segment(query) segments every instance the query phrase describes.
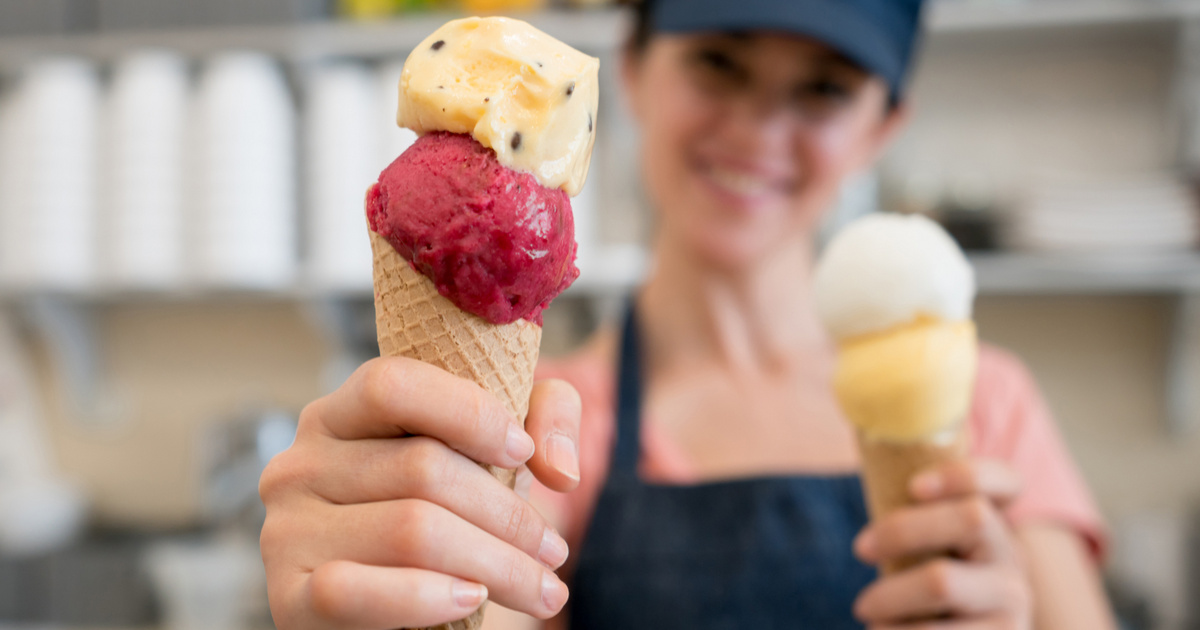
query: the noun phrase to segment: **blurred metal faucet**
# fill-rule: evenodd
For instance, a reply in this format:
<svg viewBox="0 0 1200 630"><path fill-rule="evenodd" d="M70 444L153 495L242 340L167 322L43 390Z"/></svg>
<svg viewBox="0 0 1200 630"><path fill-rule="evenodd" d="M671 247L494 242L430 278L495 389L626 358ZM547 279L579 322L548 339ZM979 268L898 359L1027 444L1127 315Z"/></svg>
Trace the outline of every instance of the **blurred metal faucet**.
<svg viewBox="0 0 1200 630"><path fill-rule="evenodd" d="M256 536L266 515L258 494L259 477L270 459L290 446L295 437L297 422L295 415L274 408L242 414L216 424L209 428L200 444L205 483L202 496L201 515L206 524L219 528L236 527L252 530Z"/></svg>

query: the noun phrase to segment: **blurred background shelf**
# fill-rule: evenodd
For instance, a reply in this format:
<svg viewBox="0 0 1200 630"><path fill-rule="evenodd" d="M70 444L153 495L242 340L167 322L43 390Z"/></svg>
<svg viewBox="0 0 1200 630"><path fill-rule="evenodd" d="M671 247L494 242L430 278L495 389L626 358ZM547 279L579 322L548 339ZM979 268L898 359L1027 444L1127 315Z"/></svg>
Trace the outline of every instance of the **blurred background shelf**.
<svg viewBox="0 0 1200 630"><path fill-rule="evenodd" d="M1149 255L1133 255L1001 253L975 254L970 257L975 270L980 293L986 295L1009 294L1144 294L1200 291L1200 254L1188 253Z"/></svg>
<svg viewBox="0 0 1200 630"><path fill-rule="evenodd" d="M0 60L7 64L20 63L39 54L73 54L101 60L112 59L132 50L147 48L167 48L195 57L233 49L251 49L293 60L338 56L375 57L405 54L443 23L461 15L442 12L424 12L378 21L334 20L268 25L130 30L98 33L0 37ZM597 53L612 49L624 31L625 13L614 9L589 10L552 10L512 14L579 48Z"/></svg>
<svg viewBox="0 0 1200 630"><path fill-rule="evenodd" d="M1200 17L1200 3L1193 0L942 0L935 3L928 17L928 24L933 33L1053 27L1078 27L1178 21Z"/></svg>
<svg viewBox="0 0 1200 630"><path fill-rule="evenodd" d="M145 48L166 47L194 57L231 49L252 49L294 60L332 56L373 57L406 53L443 22L460 15L446 12L419 12L376 21L330 20L305 21L267 25L143 29L0 37L0 62L11 66L43 53L72 54L103 60L115 58L129 51ZM1200 17L1200 0L938 0L927 15L927 24L933 34L1054 27L1081 27L1182 21ZM626 12L612 8L584 10L555 9L513 14L573 45L595 53L611 52L620 44L627 25Z"/></svg>
<svg viewBox="0 0 1200 630"><path fill-rule="evenodd" d="M980 295L1124 295L1200 293L1200 253L1190 252L1144 255L1026 253L1022 252L990 252L970 254ZM23 289L0 292L0 304L26 301L43 297L99 305L129 305L163 303L215 302L232 303L251 301L270 302L299 302L321 300L372 301L373 295L371 287L337 287L300 283L289 287L267 288L206 287L143 289L93 287L81 290ZM625 296L640 284L648 272L647 253L625 251L623 263L584 273L565 295L569 297L587 299Z"/></svg>

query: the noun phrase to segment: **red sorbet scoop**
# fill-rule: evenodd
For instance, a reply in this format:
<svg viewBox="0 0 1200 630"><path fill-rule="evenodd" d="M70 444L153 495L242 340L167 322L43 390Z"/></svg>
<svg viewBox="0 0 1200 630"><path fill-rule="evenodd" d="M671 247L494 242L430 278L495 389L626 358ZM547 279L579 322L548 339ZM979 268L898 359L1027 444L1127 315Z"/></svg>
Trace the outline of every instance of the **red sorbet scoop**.
<svg viewBox="0 0 1200 630"><path fill-rule="evenodd" d="M545 188L530 174L512 170L499 164L494 152L466 135L439 132L423 136L383 171L377 184L368 192L367 212L370 228L385 239L420 272L434 283L439 293L464 310L496 324L507 324L522 318L541 325L543 309L578 277L572 213L568 195L562 190Z"/></svg>

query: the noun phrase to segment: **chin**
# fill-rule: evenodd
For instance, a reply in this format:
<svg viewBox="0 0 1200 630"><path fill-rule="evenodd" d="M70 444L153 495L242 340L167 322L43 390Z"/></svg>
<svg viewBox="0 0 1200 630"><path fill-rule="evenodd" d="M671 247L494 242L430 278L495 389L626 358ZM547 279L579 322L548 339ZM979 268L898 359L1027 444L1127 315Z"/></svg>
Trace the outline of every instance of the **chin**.
<svg viewBox="0 0 1200 630"><path fill-rule="evenodd" d="M691 216L681 227L680 235L698 260L718 270L733 271L749 267L793 247L798 243L810 243L815 236L819 219L823 213L804 211L796 205L753 217L732 215L725 213Z"/></svg>
<svg viewBox="0 0 1200 630"><path fill-rule="evenodd" d="M713 268L729 272L734 272L748 268L782 246L784 240L778 231L735 229L729 229L718 226L708 226L700 229L693 229L687 237L690 247L697 258Z"/></svg>

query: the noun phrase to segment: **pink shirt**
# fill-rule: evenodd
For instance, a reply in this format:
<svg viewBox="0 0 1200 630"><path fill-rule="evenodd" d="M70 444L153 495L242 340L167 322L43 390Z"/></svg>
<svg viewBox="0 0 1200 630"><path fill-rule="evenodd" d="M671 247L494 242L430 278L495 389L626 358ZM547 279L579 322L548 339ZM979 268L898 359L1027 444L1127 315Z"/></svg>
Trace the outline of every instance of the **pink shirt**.
<svg viewBox="0 0 1200 630"><path fill-rule="evenodd" d="M1054 523L1076 531L1086 540L1097 560L1103 556L1106 531L1089 492L1064 445L1037 388L1023 364L1011 354L985 345L981 350L976 389L969 420L972 433L972 451L975 456L1007 461L1025 481L1022 493L1007 509L1007 517L1015 524L1038 522ZM612 365L594 355L583 354L539 365L538 378L560 378L574 385L582 399L580 450L581 483L576 491L559 495L535 483L532 493L537 504L560 530L573 549L579 547L608 474L615 436L615 374ZM642 423L642 459L639 472L644 479L658 483L690 484L700 479L684 453L653 423Z"/></svg>

